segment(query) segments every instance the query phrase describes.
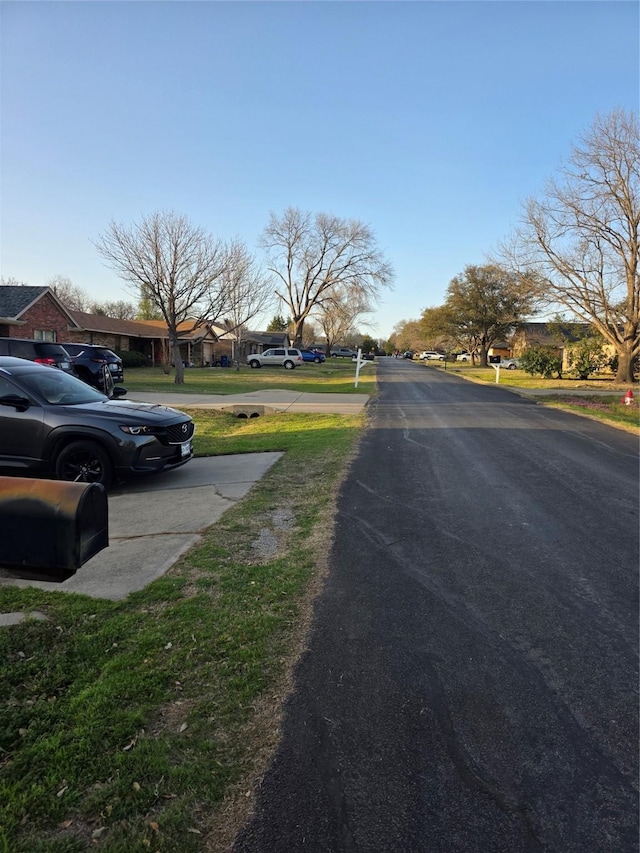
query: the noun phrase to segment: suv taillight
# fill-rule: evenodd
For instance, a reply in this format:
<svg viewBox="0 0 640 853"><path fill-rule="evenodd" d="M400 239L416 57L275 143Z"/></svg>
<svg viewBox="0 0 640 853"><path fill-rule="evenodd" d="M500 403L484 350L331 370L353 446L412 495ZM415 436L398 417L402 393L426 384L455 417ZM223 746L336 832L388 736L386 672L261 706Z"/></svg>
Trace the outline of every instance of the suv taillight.
<svg viewBox="0 0 640 853"><path fill-rule="evenodd" d="M43 364L49 366L55 366L56 362L54 358L48 357L44 357L42 358L35 358L35 363Z"/></svg>
<svg viewBox="0 0 640 853"><path fill-rule="evenodd" d="M101 364L105 364L107 363L106 359L102 358L95 357L90 359L93 362Z"/></svg>

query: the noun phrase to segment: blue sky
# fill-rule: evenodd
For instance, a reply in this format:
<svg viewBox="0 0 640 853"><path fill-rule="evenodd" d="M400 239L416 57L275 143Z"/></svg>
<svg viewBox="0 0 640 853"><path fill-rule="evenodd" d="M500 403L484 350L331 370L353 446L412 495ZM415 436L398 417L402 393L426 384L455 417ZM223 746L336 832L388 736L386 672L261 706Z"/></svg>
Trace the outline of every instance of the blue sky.
<svg viewBox="0 0 640 853"><path fill-rule="evenodd" d="M240 236L253 251L272 211L280 214L288 206L360 220L370 225L397 275L394 290L385 292L368 329L377 337L388 337L397 321L418 318L425 307L442 304L448 282L468 264L481 263L516 224L525 198L539 193L596 115L619 107L638 110L639 6L636 2L526 2L446 2L239 2L1 2L0 7L0 274L38 285L63 274L98 300L133 299L116 275L105 265L92 244L113 220L130 224L159 209L174 210L223 239Z"/></svg>

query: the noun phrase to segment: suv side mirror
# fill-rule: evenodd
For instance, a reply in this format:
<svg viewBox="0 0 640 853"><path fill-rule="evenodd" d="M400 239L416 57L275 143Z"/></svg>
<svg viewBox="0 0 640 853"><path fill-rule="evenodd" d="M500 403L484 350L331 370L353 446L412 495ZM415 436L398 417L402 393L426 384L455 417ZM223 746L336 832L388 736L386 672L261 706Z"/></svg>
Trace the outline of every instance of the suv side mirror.
<svg viewBox="0 0 640 853"><path fill-rule="evenodd" d="M114 386L111 397L113 399L125 396L127 393L127 389L123 387L119 386Z"/></svg>
<svg viewBox="0 0 640 853"><path fill-rule="evenodd" d="M0 405L16 408L17 411L25 411L30 407L30 402L27 397L22 397L16 394L11 394L0 397Z"/></svg>

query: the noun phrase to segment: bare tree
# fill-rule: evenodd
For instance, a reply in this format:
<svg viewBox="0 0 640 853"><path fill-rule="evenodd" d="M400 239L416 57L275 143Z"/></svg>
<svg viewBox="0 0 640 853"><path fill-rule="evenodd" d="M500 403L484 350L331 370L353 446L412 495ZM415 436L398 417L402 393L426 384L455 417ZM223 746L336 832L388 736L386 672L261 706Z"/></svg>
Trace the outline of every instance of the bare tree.
<svg viewBox="0 0 640 853"><path fill-rule="evenodd" d="M541 198L528 200L521 224L511 245L502 247L503 253L519 268L530 272L543 304L564 306L577 318L590 323L614 347L618 357L617 382L626 383L633 381L633 366L640 353L639 225L640 221L640 135L637 115L617 110L603 117L597 116L591 127L573 148L568 163L560 169L561 179L549 181Z"/></svg>
<svg viewBox="0 0 640 853"><path fill-rule="evenodd" d="M136 318L137 314L137 309L134 304L121 300L116 301L96 302L89 304L89 313L122 320L132 320Z"/></svg>
<svg viewBox="0 0 640 853"><path fill-rule="evenodd" d="M267 251L269 268L278 280L277 296L287 308L292 320L292 335L295 347L301 345L305 321L314 309L320 309L332 299L337 289L358 293L372 301L378 297L381 288L392 284L393 271L377 247L371 228L358 221L343 219L323 213L313 215L289 207L280 218L272 213L260 243Z"/></svg>
<svg viewBox="0 0 640 853"><path fill-rule="evenodd" d="M7 278L0 277L0 286L30 286L29 283L22 280L19 280L11 276Z"/></svg>
<svg viewBox="0 0 640 853"><path fill-rule="evenodd" d="M346 341L348 335L354 328L361 316L371 310L366 294L359 291L338 286L334 288L331 296L321 303L315 315L326 339L326 351L329 356L332 347Z"/></svg>
<svg viewBox="0 0 640 853"><path fill-rule="evenodd" d="M84 312L89 312L89 297L86 291L80 287L73 284L70 278L62 275L58 274L47 281L47 286L53 290L56 296L64 306L68 309Z"/></svg>
<svg viewBox="0 0 640 853"><path fill-rule="evenodd" d="M172 212L162 211L142 218L139 223L127 227L112 220L107 230L94 244L107 263L126 281L137 296L142 292L161 313L166 324L175 367L175 384L184 384L184 369L179 347L181 335L195 328L205 317L212 321L218 318L228 306L226 293L220 285L227 258L224 244L201 229L192 225L187 218ZM190 329L179 328L186 321L192 321Z"/></svg>
<svg viewBox="0 0 640 853"><path fill-rule="evenodd" d="M239 370L242 341L247 324L257 316L269 310L274 301L274 282L272 276L267 274L249 252L245 244L236 238L228 247L225 267L220 279L220 285L226 296L228 310L225 319L225 328L236 335L236 369Z"/></svg>

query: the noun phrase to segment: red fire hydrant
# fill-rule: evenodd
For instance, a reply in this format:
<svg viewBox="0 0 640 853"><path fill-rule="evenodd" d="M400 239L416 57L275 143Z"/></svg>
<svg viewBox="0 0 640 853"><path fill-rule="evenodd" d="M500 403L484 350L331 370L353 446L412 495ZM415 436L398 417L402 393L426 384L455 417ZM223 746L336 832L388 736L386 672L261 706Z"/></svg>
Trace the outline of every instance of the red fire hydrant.
<svg viewBox="0 0 640 853"><path fill-rule="evenodd" d="M625 405L630 405L633 403L634 397L633 391L630 388L626 393L622 401Z"/></svg>

